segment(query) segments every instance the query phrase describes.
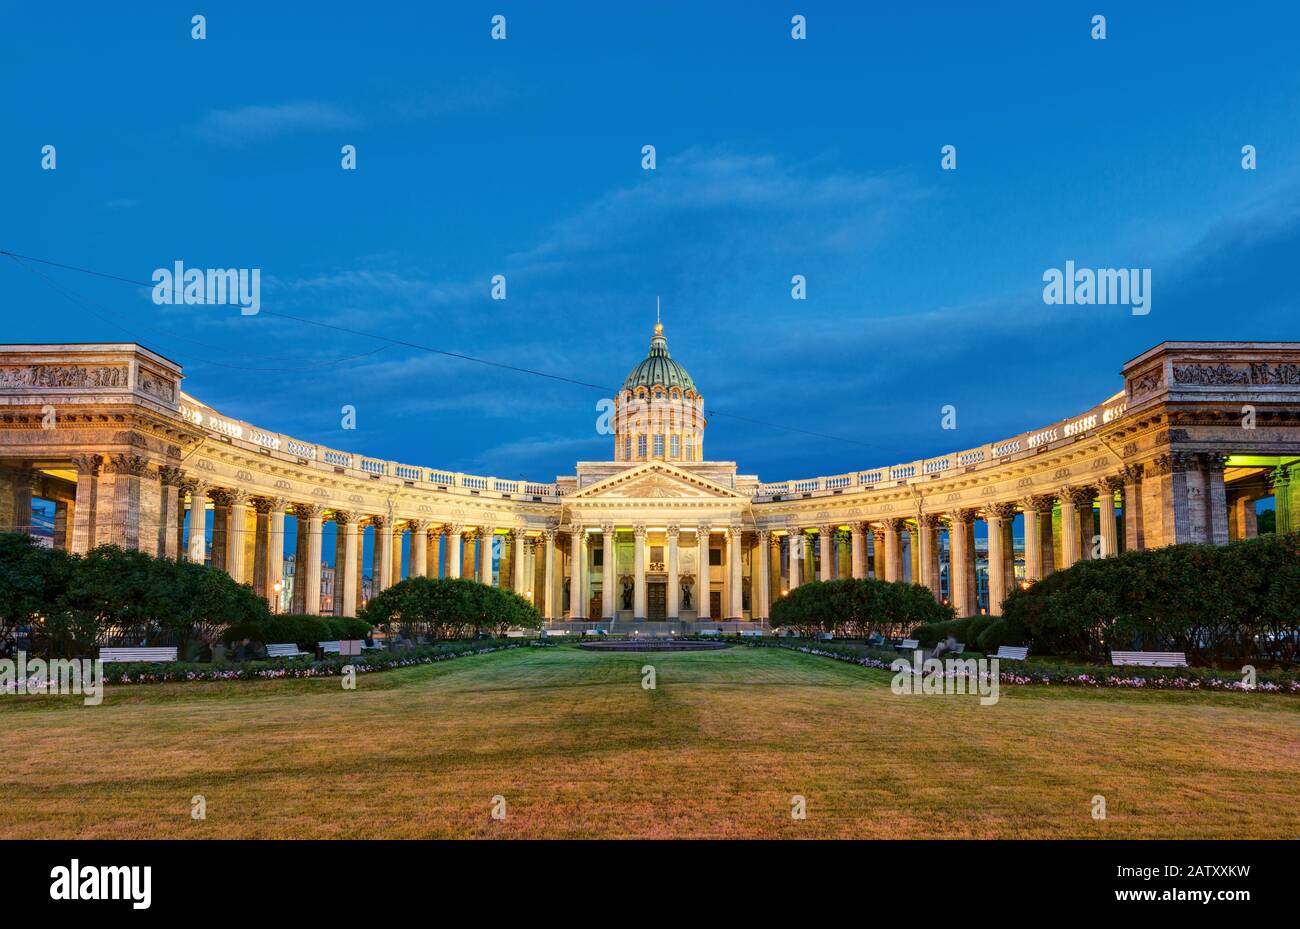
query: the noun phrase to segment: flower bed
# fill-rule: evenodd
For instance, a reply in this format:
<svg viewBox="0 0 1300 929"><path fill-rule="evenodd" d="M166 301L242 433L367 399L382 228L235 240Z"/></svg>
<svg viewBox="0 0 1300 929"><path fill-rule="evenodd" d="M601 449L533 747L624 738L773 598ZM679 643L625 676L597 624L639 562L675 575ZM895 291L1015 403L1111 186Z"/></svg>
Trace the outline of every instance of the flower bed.
<svg viewBox="0 0 1300 929"><path fill-rule="evenodd" d="M344 667L351 666L359 674L421 665L524 647L554 647L538 642L525 643L493 641L478 645L463 643L419 646L399 651L369 652L361 656L348 658L335 657L323 660L303 659L230 663L173 663L169 664L143 663L104 664L105 684L139 684L202 681L229 681L328 677L342 675Z"/></svg>
<svg viewBox="0 0 1300 929"><path fill-rule="evenodd" d="M1103 667L1035 661L1000 664L999 679L1001 684L1022 685L1042 684L1100 688L1158 689L1167 690L1300 694L1300 675L1289 672L1257 673L1255 687L1246 687L1241 678L1213 669L1189 668L1171 669L1149 668L1128 668L1113 672ZM900 655L858 645L822 643L816 645L772 640L751 641L741 643L754 647L784 648L882 670L891 670L890 663ZM1010 665L1014 670L1001 670Z"/></svg>

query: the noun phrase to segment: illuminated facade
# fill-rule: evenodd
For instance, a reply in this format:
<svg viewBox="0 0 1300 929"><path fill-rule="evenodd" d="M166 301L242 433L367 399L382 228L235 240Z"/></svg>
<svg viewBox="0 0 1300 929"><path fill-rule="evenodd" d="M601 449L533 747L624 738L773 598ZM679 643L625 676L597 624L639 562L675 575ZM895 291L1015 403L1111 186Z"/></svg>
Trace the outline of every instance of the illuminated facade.
<svg viewBox="0 0 1300 929"><path fill-rule="evenodd" d="M333 612L355 616L364 577L379 591L407 575L467 576L518 591L553 622L676 623L681 627L763 622L775 597L809 580L851 576L913 581L950 596L960 616L978 611L974 524L987 523L987 603L995 614L1018 576L1010 533L1015 515L1024 514L1022 576L1031 581L1081 559L1180 542L1222 543L1255 534L1255 501L1274 496L1279 531L1295 528L1300 474L1300 343L1163 343L1123 365L1123 388L1088 411L1039 429L938 457L829 476L770 483L739 472L734 462L705 457L703 397L685 368L669 356L662 327L656 326L648 356L633 368L614 402L612 460L576 463L575 474L544 483L472 475L378 459L297 439L225 415L182 391L182 367L136 344L0 346L0 529L30 531L33 497L54 503L53 544L77 552L108 542L171 558L205 558L205 533L186 529L212 522L210 563L266 596L284 581L285 516L296 516L293 608L321 612L321 561L334 563ZM322 552L324 523L336 525L333 557ZM373 541L373 559L363 559L365 536Z"/></svg>

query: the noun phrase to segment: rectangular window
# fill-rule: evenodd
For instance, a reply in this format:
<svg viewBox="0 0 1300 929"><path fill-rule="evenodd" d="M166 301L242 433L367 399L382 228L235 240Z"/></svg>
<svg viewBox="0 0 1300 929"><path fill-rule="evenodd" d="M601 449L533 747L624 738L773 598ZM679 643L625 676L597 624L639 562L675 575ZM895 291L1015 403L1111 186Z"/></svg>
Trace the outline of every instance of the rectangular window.
<svg viewBox="0 0 1300 929"><path fill-rule="evenodd" d="M664 437L661 433L654 436L654 457L662 458L664 454Z"/></svg>
<svg viewBox="0 0 1300 929"><path fill-rule="evenodd" d="M639 435L637 438L637 445L638 457L643 458L646 456L647 441L645 435Z"/></svg>
<svg viewBox="0 0 1300 929"><path fill-rule="evenodd" d="M710 548L709 553L709 564L712 566L720 566L722 563L722 552L721 548Z"/></svg>
<svg viewBox="0 0 1300 929"><path fill-rule="evenodd" d="M694 461L694 446L693 439L688 438L686 441L686 460Z"/></svg>
<svg viewBox="0 0 1300 929"><path fill-rule="evenodd" d="M624 459L631 459L632 455L632 440L630 436L625 438Z"/></svg>
<svg viewBox="0 0 1300 929"><path fill-rule="evenodd" d="M677 435L672 435L670 441L670 456L675 459L680 457L680 437Z"/></svg>

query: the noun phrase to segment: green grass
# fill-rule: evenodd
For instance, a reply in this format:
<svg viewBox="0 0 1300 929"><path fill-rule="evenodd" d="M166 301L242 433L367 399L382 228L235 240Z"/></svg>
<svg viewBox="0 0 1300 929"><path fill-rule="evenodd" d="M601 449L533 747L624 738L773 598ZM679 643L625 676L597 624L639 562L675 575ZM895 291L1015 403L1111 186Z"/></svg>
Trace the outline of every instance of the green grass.
<svg viewBox="0 0 1300 929"><path fill-rule="evenodd" d="M1296 837L1300 826L1300 699L1281 696L1004 687L999 704L982 708L975 697L902 697L891 694L888 673L777 649L740 648L693 654L594 654L568 647L514 651L359 677L356 691L343 691L339 679L111 687L101 707L82 707L79 698L0 697L0 837L593 837ZM791 796L807 797L807 820L791 819ZM640 668L655 665L658 688L642 690ZM191 797L206 797L207 819L191 819ZM493 796L506 799L507 819L490 818ZM1106 797L1107 819L1092 819L1091 800Z"/></svg>

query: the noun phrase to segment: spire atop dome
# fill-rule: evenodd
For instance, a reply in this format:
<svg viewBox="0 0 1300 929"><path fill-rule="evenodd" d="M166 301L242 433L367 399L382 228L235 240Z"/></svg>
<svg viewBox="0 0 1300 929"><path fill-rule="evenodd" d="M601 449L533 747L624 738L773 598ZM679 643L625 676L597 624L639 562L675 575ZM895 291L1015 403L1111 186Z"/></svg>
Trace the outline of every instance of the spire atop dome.
<svg viewBox="0 0 1300 929"><path fill-rule="evenodd" d="M677 388L685 392L695 392L696 388L690 376L681 365L672 359L669 353L661 313L661 300L656 297L656 319L647 357L631 371L624 383L624 389L633 390L639 387L654 387Z"/></svg>

